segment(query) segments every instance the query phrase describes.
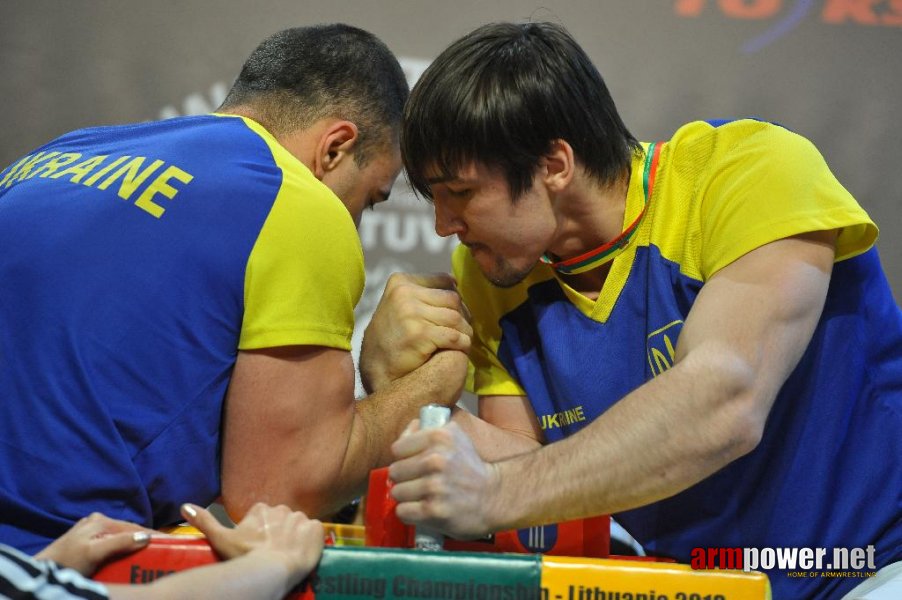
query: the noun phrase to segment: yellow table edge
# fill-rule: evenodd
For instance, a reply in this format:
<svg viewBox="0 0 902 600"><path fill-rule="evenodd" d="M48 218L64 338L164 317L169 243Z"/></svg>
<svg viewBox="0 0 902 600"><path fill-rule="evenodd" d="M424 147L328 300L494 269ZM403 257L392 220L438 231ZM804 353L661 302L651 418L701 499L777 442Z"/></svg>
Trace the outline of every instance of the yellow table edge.
<svg viewBox="0 0 902 600"><path fill-rule="evenodd" d="M643 561L544 556L542 560L542 578L543 598L550 600L591 600L595 598L645 599L652 600L733 600L771 599L771 591L768 577L764 573L729 570L695 570L684 564Z"/></svg>

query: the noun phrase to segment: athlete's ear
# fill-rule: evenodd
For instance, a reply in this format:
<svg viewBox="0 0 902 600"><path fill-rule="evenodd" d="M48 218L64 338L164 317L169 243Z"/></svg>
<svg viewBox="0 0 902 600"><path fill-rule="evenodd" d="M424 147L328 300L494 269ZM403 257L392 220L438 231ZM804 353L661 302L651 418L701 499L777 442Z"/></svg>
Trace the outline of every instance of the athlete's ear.
<svg viewBox="0 0 902 600"><path fill-rule="evenodd" d="M549 151L541 158L540 165L543 169L542 178L550 192L559 192L565 189L570 183L574 176L576 166L574 153L571 145L566 140L558 139L551 142Z"/></svg>
<svg viewBox="0 0 902 600"><path fill-rule="evenodd" d="M324 129L316 145L312 171L317 178L322 180L326 173L335 169L344 161L350 159L359 139L359 132L357 127L353 122L345 120L335 120Z"/></svg>

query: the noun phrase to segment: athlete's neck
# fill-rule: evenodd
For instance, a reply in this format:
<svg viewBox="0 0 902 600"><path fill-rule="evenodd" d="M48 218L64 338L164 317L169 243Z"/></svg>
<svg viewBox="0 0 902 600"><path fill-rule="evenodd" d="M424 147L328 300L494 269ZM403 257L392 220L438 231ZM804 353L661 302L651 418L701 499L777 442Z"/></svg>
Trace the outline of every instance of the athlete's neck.
<svg viewBox="0 0 902 600"><path fill-rule="evenodd" d="M627 193L629 186L628 172L612 184L605 186L583 173L573 179L565 194L560 195L553 200L558 223L555 237L547 252L550 259L565 260L582 255L618 237L622 232ZM610 262L597 268L578 275L561 276L577 291L599 291L608 273Z"/></svg>
<svg viewBox="0 0 902 600"><path fill-rule="evenodd" d="M593 301L597 300L603 286L610 271L611 262L609 262L597 268L580 274L569 274L557 273L558 278L575 291Z"/></svg>

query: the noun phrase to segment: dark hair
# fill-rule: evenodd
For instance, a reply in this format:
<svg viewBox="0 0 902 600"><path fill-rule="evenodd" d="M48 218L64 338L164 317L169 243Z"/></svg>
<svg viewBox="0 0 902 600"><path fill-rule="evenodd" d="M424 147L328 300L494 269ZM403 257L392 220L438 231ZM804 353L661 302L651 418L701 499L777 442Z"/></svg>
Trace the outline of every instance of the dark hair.
<svg viewBox="0 0 902 600"><path fill-rule="evenodd" d="M331 116L349 120L357 125L360 137L354 156L361 166L366 160L366 152L371 146L397 139L403 106L409 94L409 87L398 61L388 48L373 34L345 24L331 24L287 29L279 32L264 40L250 55L222 105L223 109L245 104L254 106L268 130L276 134L307 127L322 118Z"/></svg>
<svg viewBox="0 0 902 600"><path fill-rule="evenodd" d="M401 134L402 155L410 183L418 193L431 198L426 169L433 169L436 176L451 178L470 160L502 170L515 200L531 187L534 170L555 139L566 139L589 174L605 185L629 170L633 154L642 149L622 121L601 75L581 48L563 27L550 23L498 23L482 26L447 47L428 68L414 87L405 110Z"/></svg>

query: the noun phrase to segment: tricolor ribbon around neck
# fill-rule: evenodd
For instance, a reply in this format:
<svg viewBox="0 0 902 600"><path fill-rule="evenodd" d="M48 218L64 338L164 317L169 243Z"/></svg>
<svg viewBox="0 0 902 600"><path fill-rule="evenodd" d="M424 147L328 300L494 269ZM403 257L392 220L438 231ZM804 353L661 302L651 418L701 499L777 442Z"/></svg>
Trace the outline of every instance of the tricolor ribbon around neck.
<svg viewBox="0 0 902 600"><path fill-rule="evenodd" d="M643 172L643 180L644 202L641 212L633 222L619 235L614 239L594 249L575 257L559 261L555 261L545 254L540 258L541 262L548 264L559 273L569 275L582 273L597 268L612 260L625 249L632 237L636 232L647 210L653 188L662 142L656 142L650 144L646 154Z"/></svg>

